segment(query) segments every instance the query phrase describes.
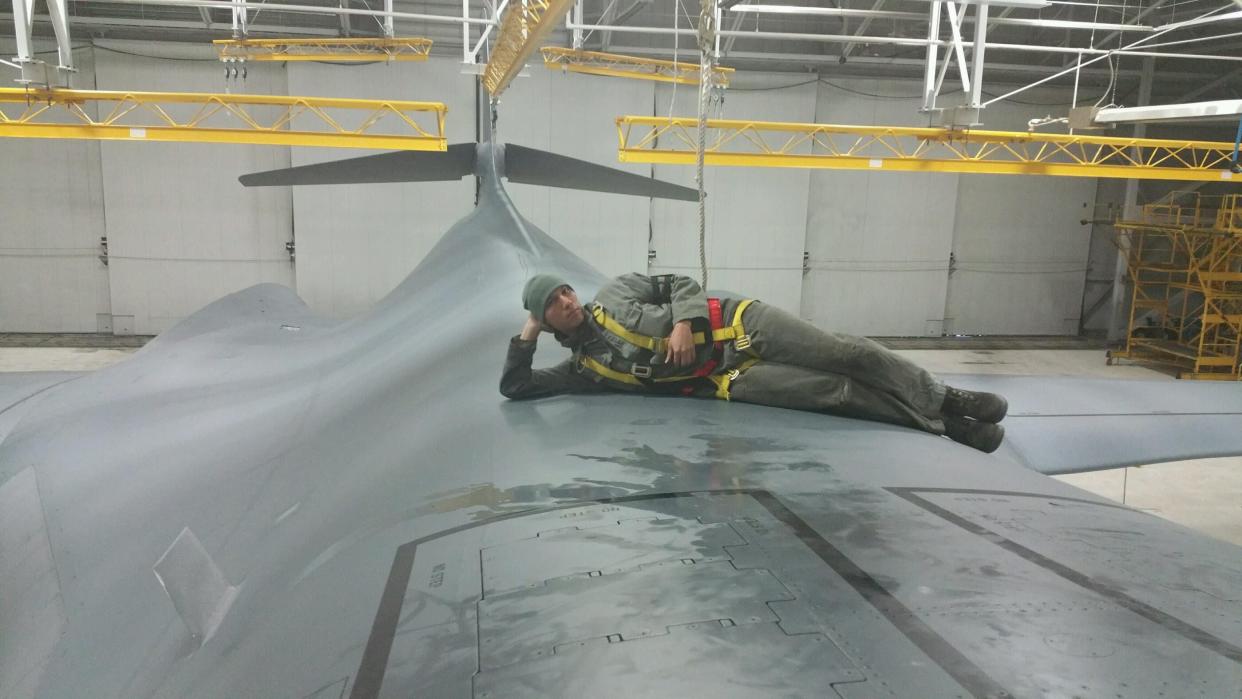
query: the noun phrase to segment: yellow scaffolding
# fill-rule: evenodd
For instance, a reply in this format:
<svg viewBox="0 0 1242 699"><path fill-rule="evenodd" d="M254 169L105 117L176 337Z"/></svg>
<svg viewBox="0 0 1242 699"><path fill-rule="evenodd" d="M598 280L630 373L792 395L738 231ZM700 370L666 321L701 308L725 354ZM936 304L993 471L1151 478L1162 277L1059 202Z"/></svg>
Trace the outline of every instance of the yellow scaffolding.
<svg viewBox="0 0 1242 699"><path fill-rule="evenodd" d="M527 60L536 48L564 16L572 4L572 0L511 0L504 15L488 62L482 76L482 80L492 98L498 97L521 70Z"/></svg>
<svg viewBox="0 0 1242 699"><path fill-rule="evenodd" d="M1196 193L1175 192L1159 202L1143 207L1137 220L1118 221L1114 225L1127 257L1129 277L1132 283L1132 301L1125 349L1109 352L1109 360L1124 358L1175 366L1179 371L1179 378L1234 380L1242 378L1239 370L1240 340L1242 336L1242 194L1207 196Z"/></svg>
<svg viewBox="0 0 1242 699"><path fill-rule="evenodd" d="M447 108L443 103L256 95L137 92L0 88L0 136L16 137L224 143L440 151L447 150L444 124ZM294 119L310 122L311 128L293 128Z"/></svg>
<svg viewBox="0 0 1242 699"><path fill-rule="evenodd" d="M541 49L546 67L577 73L695 85L699 83L700 67L697 63L678 62L556 47L545 47ZM713 85L719 87L727 86L734 68L713 67Z"/></svg>
<svg viewBox="0 0 1242 699"><path fill-rule="evenodd" d="M705 161L708 165L840 169L878 171L1040 175L1204 181L1242 180L1229 170L1234 143L1187 141L933 128L809 124L709 119ZM676 164L695 164L697 119L625 116L617 118L621 162Z"/></svg>
<svg viewBox="0 0 1242 699"><path fill-rule="evenodd" d="M340 62L389 61L427 61L433 41L425 38L339 38L329 39L307 38L284 38L276 39L214 40L221 61L331 61Z"/></svg>

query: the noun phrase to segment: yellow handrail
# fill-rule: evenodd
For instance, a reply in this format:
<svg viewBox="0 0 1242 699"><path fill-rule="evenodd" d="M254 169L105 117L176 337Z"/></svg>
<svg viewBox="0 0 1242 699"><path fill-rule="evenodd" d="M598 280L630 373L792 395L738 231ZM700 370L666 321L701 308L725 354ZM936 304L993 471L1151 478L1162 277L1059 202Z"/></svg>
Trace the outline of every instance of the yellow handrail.
<svg viewBox="0 0 1242 699"><path fill-rule="evenodd" d="M443 103L292 96L0 88L0 136L17 137L227 143L443 151L447 149L444 124L447 108Z"/></svg>
<svg viewBox="0 0 1242 699"><path fill-rule="evenodd" d="M1211 181L1242 179L1229 170L1233 143L933 128L790 123L735 120L709 120L705 159L708 165L842 169L881 171L1011 174ZM697 141L695 118L618 117L619 159L624 162L694 164Z"/></svg>
<svg viewBox="0 0 1242 699"><path fill-rule="evenodd" d="M697 63L678 62L556 47L545 47L541 49L546 67L586 74L696 85L699 81L700 67ZM726 87L735 69L717 66L713 68L713 85Z"/></svg>
<svg viewBox="0 0 1242 699"><path fill-rule="evenodd" d="M490 95L494 98L500 95L517 75L536 48L564 16L572 4L572 0L511 0L504 15L488 62L482 76L482 80Z"/></svg>
<svg viewBox="0 0 1242 699"><path fill-rule="evenodd" d="M307 38L214 40L220 60L269 61L320 61L353 62L382 60L387 61L427 61L433 41L425 38L341 38L329 39Z"/></svg>

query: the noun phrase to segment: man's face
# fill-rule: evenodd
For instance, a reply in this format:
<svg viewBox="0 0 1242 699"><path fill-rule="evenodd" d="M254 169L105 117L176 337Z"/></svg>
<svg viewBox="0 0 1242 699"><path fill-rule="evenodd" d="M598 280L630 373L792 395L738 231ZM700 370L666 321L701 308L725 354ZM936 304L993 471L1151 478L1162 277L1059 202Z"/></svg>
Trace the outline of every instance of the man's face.
<svg viewBox="0 0 1242 699"><path fill-rule="evenodd" d="M585 312L572 288L566 285L558 288L549 299L544 313L545 323L562 334L569 335L581 325L585 319Z"/></svg>

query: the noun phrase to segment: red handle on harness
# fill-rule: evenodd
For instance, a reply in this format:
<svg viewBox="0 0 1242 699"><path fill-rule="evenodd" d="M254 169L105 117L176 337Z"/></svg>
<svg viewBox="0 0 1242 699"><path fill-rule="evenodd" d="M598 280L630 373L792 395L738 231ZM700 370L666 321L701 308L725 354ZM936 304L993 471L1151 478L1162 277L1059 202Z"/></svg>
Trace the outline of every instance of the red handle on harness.
<svg viewBox="0 0 1242 699"><path fill-rule="evenodd" d="M707 302L710 324L713 331L724 327L722 305L719 298L708 298ZM693 374L697 377L705 377L711 374L718 364L719 353L723 346L723 342L716 342L714 356L706 362Z"/></svg>

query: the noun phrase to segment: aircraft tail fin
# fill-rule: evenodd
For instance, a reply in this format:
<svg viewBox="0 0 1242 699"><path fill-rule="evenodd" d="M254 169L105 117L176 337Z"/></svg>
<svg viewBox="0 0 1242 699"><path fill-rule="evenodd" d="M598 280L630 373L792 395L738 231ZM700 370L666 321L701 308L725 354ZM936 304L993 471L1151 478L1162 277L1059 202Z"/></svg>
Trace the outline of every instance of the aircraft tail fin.
<svg viewBox="0 0 1242 699"><path fill-rule="evenodd" d="M457 180L475 173L476 143L449 145L446 152L398 151L243 175L238 180L245 186L272 186L369 183L418 182Z"/></svg>
<svg viewBox="0 0 1242 699"><path fill-rule="evenodd" d="M505 174L510 182L582 190L686 201L698 201L698 192L694 189L578 159L513 144L504 144L504 162Z"/></svg>

